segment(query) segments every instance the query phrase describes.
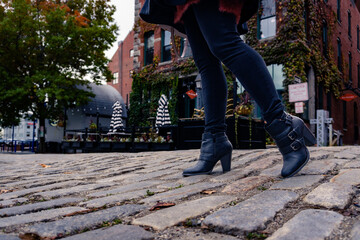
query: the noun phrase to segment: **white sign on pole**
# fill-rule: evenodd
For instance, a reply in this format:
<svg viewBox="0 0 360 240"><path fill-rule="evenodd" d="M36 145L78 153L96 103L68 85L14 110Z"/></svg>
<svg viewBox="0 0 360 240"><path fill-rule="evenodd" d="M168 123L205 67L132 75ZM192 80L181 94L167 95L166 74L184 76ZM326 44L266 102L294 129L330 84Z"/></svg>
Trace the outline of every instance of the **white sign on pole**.
<svg viewBox="0 0 360 240"><path fill-rule="evenodd" d="M304 106L303 102L296 102L295 105L295 113L303 113L304 111Z"/></svg>
<svg viewBox="0 0 360 240"><path fill-rule="evenodd" d="M306 101L309 99L308 94L308 84L306 81L305 83L293 84L289 85L289 102L297 102Z"/></svg>

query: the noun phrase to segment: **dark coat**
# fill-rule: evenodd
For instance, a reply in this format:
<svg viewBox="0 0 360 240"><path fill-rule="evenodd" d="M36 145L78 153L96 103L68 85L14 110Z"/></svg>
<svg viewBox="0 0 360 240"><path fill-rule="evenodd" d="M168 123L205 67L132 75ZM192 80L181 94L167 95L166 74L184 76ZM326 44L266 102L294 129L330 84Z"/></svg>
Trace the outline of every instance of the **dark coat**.
<svg viewBox="0 0 360 240"><path fill-rule="evenodd" d="M185 34L185 30L182 23L174 23L174 15L176 11L176 5L183 4L185 0L146 0L140 12L140 17L145 21L150 23L166 25L174 27L175 29L184 34ZM247 32L247 27L246 22L257 12L259 4L259 0L226 0L229 7L239 1L245 1L241 11L240 20L238 26L238 30L239 34L243 34ZM222 10L226 11L226 8ZM207 1L203 0L201 1Z"/></svg>

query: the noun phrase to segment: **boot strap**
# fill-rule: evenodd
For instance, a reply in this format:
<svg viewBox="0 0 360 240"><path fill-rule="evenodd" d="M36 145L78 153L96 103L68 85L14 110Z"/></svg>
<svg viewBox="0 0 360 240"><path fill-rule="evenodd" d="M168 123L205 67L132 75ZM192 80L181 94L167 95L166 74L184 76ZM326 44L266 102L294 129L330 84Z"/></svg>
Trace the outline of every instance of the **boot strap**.
<svg viewBox="0 0 360 240"><path fill-rule="evenodd" d="M292 129L289 133L277 141L276 142L278 147L281 148L288 146L289 144L295 140L300 138L301 135L302 137L301 128L299 127L295 127L297 128Z"/></svg>
<svg viewBox="0 0 360 240"><path fill-rule="evenodd" d="M301 129L302 128L298 127L292 130L285 136L276 142L279 149L282 154L285 154L290 152L299 150L302 146L305 146L305 143L303 137L300 138L301 135L302 137Z"/></svg>
<svg viewBox="0 0 360 240"><path fill-rule="evenodd" d="M286 146L280 148L279 146L279 149L280 151L283 155L291 152L296 151L300 149L304 146L305 146L305 143L303 138L302 138L294 140L291 144L290 144Z"/></svg>

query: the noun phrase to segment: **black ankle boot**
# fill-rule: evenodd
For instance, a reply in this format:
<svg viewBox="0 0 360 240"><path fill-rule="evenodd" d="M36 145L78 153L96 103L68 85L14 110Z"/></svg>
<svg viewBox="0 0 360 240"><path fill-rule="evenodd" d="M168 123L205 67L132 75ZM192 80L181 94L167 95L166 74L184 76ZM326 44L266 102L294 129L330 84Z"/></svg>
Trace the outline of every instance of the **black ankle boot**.
<svg viewBox="0 0 360 240"><path fill-rule="evenodd" d="M274 138L279 149L283 156L283 166L281 174L284 178L291 177L297 173L306 165L309 160L310 156L308 149L305 145L310 146L315 144L316 140L314 136L304 123L303 120L295 116L293 116L287 113L283 113L280 119L276 119L269 124L264 127L270 135Z"/></svg>
<svg viewBox="0 0 360 240"><path fill-rule="evenodd" d="M216 163L221 160L222 167L224 172L230 171L231 165L232 145L228 139L225 133L222 132L213 134L206 132L202 135L202 140L200 157L197 163L194 167L183 170L183 176L189 176L205 174L211 174L212 171Z"/></svg>

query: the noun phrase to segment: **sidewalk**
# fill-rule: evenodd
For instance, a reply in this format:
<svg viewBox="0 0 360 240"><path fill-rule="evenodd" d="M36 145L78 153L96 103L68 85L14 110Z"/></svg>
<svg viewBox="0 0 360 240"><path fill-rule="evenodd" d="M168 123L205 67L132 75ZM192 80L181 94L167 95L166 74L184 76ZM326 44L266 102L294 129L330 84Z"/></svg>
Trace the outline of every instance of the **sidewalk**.
<svg viewBox="0 0 360 240"><path fill-rule="evenodd" d="M199 154L199 150L160 152L126 153L20 155L12 154L0 154L0 239L35 239L100 240L172 239L191 240L209 239L213 240L250 239L302 239L360 239L360 147L356 146L342 147L310 148L312 161L295 177L284 180L279 177L282 164L281 156L276 148L261 150L233 150L232 172L222 175L220 164L216 166L214 174L183 178L181 174L183 169L192 166ZM150 211L158 202L173 203L171 207Z"/></svg>

